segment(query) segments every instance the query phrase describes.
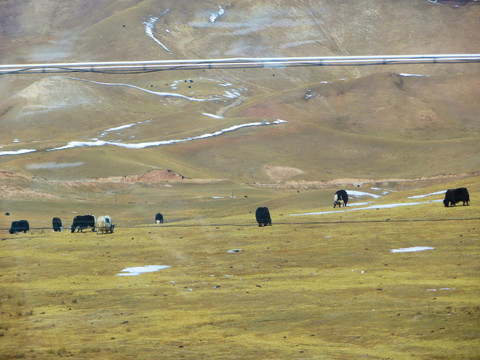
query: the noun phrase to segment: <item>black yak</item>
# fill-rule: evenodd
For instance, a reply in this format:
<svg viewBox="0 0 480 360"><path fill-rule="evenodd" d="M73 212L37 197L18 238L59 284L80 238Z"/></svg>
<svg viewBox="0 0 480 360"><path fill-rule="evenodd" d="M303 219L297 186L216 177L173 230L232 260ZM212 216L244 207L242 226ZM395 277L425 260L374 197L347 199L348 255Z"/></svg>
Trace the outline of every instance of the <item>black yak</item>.
<svg viewBox="0 0 480 360"><path fill-rule="evenodd" d="M259 225L259 227L270 225L271 227L272 223L271 218L269 211L267 207L258 207L256 211L256 219Z"/></svg>
<svg viewBox="0 0 480 360"><path fill-rule="evenodd" d="M57 232L57 231L59 232L63 231L63 227L61 219L57 217L54 217L52 220L52 226L54 231Z"/></svg>
<svg viewBox="0 0 480 360"><path fill-rule="evenodd" d="M75 232L75 231L78 226L78 231L84 232L83 231L83 229L90 227L92 227L92 231L95 231L95 216L91 215L79 215L74 217L73 223L71 226L71 233Z"/></svg>
<svg viewBox="0 0 480 360"><path fill-rule="evenodd" d="M156 224L159 224L164 222L163 215L161 213L157 213L155 217L155 220Z"/></svg>
<svg viewBox="0 0 480 360"><path fill-rule="evenodd" d="M343 203L344 208L345 207L347 206L348 200L348 195L346 191L344 190L339 190L335 193L334 197L334 201L333 205L334 209L337 205L340 207L341 207Z"/></svg>
<svg viewBox="0 0 480 360"><path fill-rule="evenodd" d="M458 188L456 189L448 189L445 194L445 198L443 201L445 207L454 206L455 206L455 204L459 202L463 202L463 206L467 205L468 207L470 201L469 194L467 188Z"/></svg>
<svg viewBox="0 0 480 360"><path fill-rule="evenodd" d="M25 233L30 230L28 221L26 220L20 220L18 221L13 221L11 224L11 229L10 227L9 232L10 234L14 234L18 232L22 232L23 231Z"/></svg>

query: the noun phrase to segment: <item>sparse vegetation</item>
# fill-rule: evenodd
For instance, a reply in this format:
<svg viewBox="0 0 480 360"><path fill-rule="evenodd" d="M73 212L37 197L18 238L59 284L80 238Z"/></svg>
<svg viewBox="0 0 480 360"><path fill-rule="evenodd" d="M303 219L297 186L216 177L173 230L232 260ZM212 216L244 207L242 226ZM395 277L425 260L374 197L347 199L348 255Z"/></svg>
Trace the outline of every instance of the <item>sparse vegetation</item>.
<svg viewBox="0 0 480 360"><path fill-rule="evenodd" d="M190 220L174 220L161 225L153 224L153 210L148 223L122 221L115 233L101 236L91 232L80 234L31 231L28 235L10 235L0 244L3 257L1 293L12 295L2 301L0 319L3 334L0 356L8 359L23 344L36 351L21 353L26 358L47 359L66 356L81 358L92 356L107 359L139 358L150 359L194 358L223 359L226 355L244 359L272 358L385 359L402 359L406 356L421 359L476 359L480 348L478 322L480 317L477 276L479 202L480 184L477 177L461 180L471 190L472 206L444 208L442 203L424 201L423 205L376 210L350 211L341 210L325 215L293 217L287 215L297 212L331 211L332 191L306 191L311 196L328 195L328 203L324 206L307 209L296 208L293 199L303 193L281 191L256 190L246 198L224 200L228 205L211 207L207 215L202 216L203 207L191 207ZM254 204L264 202L271 208L273 227L257 227L253 212L235 209L236 204L246 200ZM377 200L377 204L405 202L408 196L431 193L446 187L458 187L458 182L413 190L393 192ZM135 276L116 276L125 266L170 265L167 269ZM426 245L435 249L414 253L391 253L392 249ZM29 316L10 317L18 311L30 312ZM228 207L235 213L229 216Z"/></svg>

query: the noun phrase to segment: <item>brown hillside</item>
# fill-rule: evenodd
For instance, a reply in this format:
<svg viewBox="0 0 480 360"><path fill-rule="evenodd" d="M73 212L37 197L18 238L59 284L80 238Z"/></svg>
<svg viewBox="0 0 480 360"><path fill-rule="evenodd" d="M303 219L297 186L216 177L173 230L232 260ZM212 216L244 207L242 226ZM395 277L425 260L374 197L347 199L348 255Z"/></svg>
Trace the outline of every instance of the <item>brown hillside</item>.
<svg viewBox="0 0 480 360"><path fill-rule="evenodd" d="M285 181L287 177L265 169L298 168L288 179L311 181L341 177L402 178L473 172L479 169L479 124L477 99L480 94L479 64L429 65L244 69L205 71L169 71L138 75L71 74L7 75L0 77L0 151L36 150L27 154L0 156L0 169L35 174L52 179L96 178L132 175L159 168L167 168L191 178L218 178L246 182ZM30 62L175 59L223 57L457 53L477 52L479 7L473 3L458 7L438 5L428 1L361 1L349 2L311 1L242 2L221 5L212 1L193 2L148 0L137 2L106 0L82 6L72 1L2 2L0 6L0 63ZM78 144L67 150L49 151L72 143ZM140 144L157 142L166 144L144 147ZM43 164L64 164L51 168ZM287 123L271 124L279 119ZM244 126L259 123L266 126Z"/></svg>

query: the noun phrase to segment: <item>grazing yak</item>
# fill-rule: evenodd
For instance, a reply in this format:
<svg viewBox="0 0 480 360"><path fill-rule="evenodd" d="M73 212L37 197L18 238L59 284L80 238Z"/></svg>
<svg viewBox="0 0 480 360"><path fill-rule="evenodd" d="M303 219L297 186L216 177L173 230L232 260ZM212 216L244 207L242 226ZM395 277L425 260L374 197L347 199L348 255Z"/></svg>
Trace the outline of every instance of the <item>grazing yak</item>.
<svg viewBox="0 0 480 360"><path fill-rule="evenodd" d="M52 223L53 231L58 232L56 231L61 232L63 231L63 227L61 219L57 217L55 217L52 219Z"/></svg>
<svg viewBox="0 0 480 360"><path fill-rule="evenodd" d="M73 219L73 223L71 226L71 233L75 232L76 228L78 228L78 231L83 232L83 229L85 229L89 227L92 227L92 231L95 231L95 216L93 215L78 215Z"/></svg>
<svg viewBox="0 0 480 360"><path fill-rule="evenodd" d="M448 189L445 194L445 198L443 201L445 207L454 206L455 206L455 204L459 202L463 202L463 206L467 205L468 207L470 201L469 194L467 188L458 188L456 189Z"/></svg>
<svg viewBox="0 0 480 360"><path fill-rule="evenodd" d="M256 214L255 212L256 218L257 223L258 221L259 227L270 225L271 227L272 223L271 217L267 207L260 207L256 209Z"/></svg>
<svg viewBox="0 0 480 360"><path fill-rule="evenodd" d="M348 200L348 195L346 191L344 190L339 190L335 193L334 197L334 201L333 205L334 209L337 205L340 207L341 207L343 203L344 208L345 207L347 206Z"/></svg>
<svg viewBox="0 0 480 360"><path fill-rule="evenodd" d="M155 217L155 223L158 224L162 223L164 222L163 215L161 213L157 213Z"/></svg>
<svg viewBox="0 0 480 360"><path fill-rule="evenodd" d="M100 231L102 233L113 233L115 224L114 226L112 223L111 217L107 215L103 216L99 216L96 221L96 225L97 235Z"/></svg>
<svg viewBox="0 0 480 360"><path fill-rule="evenodd" d="M13 221L11 224L11 229L10 227L9 232L10 234L14 234L18 232L22 232L23 231L25 233L30 230L28 221L26 220L20 220L18 221Z"/></svg>

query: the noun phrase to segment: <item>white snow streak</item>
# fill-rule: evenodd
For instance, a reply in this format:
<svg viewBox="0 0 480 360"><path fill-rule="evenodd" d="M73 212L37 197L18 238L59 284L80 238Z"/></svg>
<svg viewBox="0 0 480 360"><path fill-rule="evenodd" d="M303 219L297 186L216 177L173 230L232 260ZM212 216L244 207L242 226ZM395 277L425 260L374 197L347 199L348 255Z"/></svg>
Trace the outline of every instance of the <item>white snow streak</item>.
<svg viewBox="0 0 480 360"><path fill-rule="evenodd" d="M398 73L395 75L405 77L430 77L430 75L411 74L405 73Z"/></svg>
<svg viewBox="0 0 480 360"><path fill-rule="evenodd" d="M440 202L443 200L432 200L434 201L419 202L403 203L391 204L373 205L366 207L351 209L353 208L346 209L342 211L344 212L355 211L363 210L380 209L385 209L399 207L408 206L412 206L425 204L433 202ZM321 215L326 214L337 213L340 211L338 210L336 211L314 212L308 213L292 214L288 216L300 216Z"/></svg>
<svg viewBox="0 0 480 360"><path fill-rule="evenodd" d="M151 16L149 20L143 23L145 27L145 31L146 35L153 39L155 42L168 52L168 53L172 54L174 53L170 50L154 36L153 31L154 31L155 23L158 21L159 17L155 17ZM160 17L164 15L170 11L171 10L167 9L160 15Z"/></svg>
<svg viewBox="0 0 480 360"><path fill-rule="evenodd" d="M122 270L121 269L121 273L119 273L115 276L137 276L143 273L151 272L155 272L163 269L170 268L170 266L164 265L146 265L148 266L138 267L128 267Z"/></svg>
<svg viewBox="0 0 480 360"><path fill-rule="evenodd" d="M135 123L123 125L116 127L107 129L103 131L99 138L101 138L107 135L108 133L123 130L132 127L139 124L151 122L151 120L148 120L144 121L140 121ZM91 140L98 140L98 138L95 138Z"/></svg>
<svg viewBox="0 0 480 360"><path fill-rule="evenodd" d="M106 141L97 139L93 141L70 141L67 145L47 150L48 151L53 151L69 149L80 147L92 147L110 145L132 149L141 149L149 147L153 147L193 141L217 136L243 128L257 126L275 125L277 124L286 123L286 121L278 119L278 120L271 122L265 121L236 125L211 133L190 137L184 139L168 140L150 142L134 143L125 143Z"/></svg>
<svg viewBox="0 0 480 360"><path fill-rule="evenodd" d="M208 113L202 113L202 115L210 117L217 119L222 119L225 117L217 115Z"/></svg>
<svg viewBox="0 0 480 360"><path fill-rule="evenodd" d="M19 155L33 152L38 151L35 149L19 149L21 150L9 151L2 151L0 152L0 156L11 155Z"/></svg>
<svg viewBox="0 0 480 360"><path fill-rule="evenodd" d="M414 247L395 249L393 249L389 252L394 253L399 253L412 252L416 252L428 250L434 250L434 248L432 247L416 246L418 247Z"/></svg>
<svg viewBox="0 0 480 360"><path fill-rule="evenodd" d="M67 77L68 79L87 82L99 85L110 86L119 86L128 87L155 95L159 96L170 97L176 97L185 99L191 101L199 102L210 101L214 101L219 99L217 98L208 99L194 98L179 94L166 92L159 92L153 91L139 87L134 85L122 83L109 83L99 82L91 80L81 79L79 78Z"/></svg>
<svg viewBox="0 0 480 360"><path fill-rule="evenodd" d="M354 210L380 209L393 208L398 207L409 206L420 205L432 202L439 202L443 200L436 200L434 201L421 202L403 203L392 204L374 205L365 208L357 209L352 209Z"/></svg>
<svg viewBox="0 0 480 360"><path fill-rule="evenodd" d="M426 197L435 195L439 195L442 194L442 196L445 192L445 190L440 191L436 192L423 195L417 195L408 197L409 199L413 199Z"/></svg>
<svg viewBox="0 0 480 360"><path fill-rule="evenodd" d="M348 190L347 193L350 197L350 195L355 196L370 196L374 198L379 198L382 196L374 194L365 192L350 190Z"/></svg>

